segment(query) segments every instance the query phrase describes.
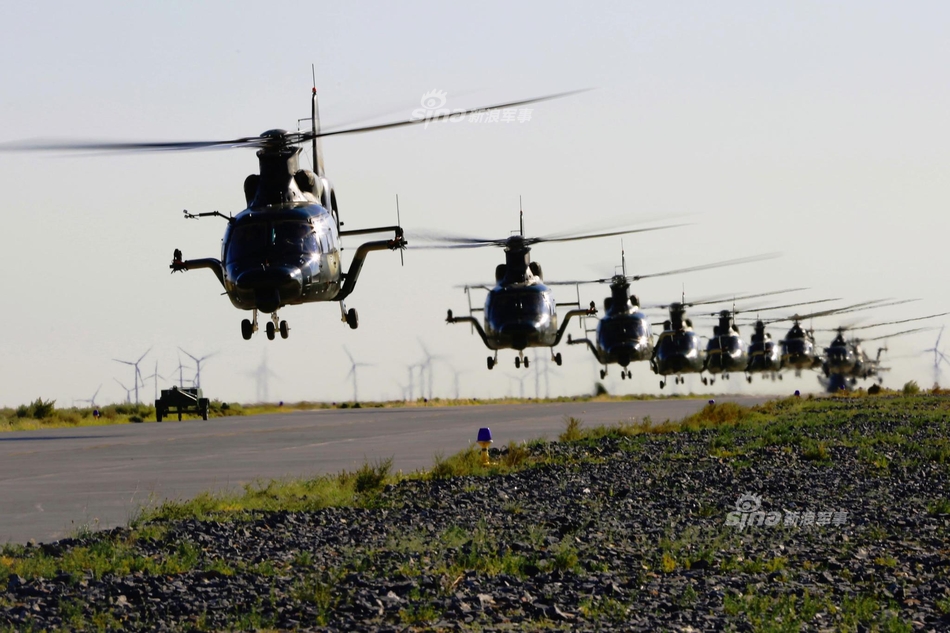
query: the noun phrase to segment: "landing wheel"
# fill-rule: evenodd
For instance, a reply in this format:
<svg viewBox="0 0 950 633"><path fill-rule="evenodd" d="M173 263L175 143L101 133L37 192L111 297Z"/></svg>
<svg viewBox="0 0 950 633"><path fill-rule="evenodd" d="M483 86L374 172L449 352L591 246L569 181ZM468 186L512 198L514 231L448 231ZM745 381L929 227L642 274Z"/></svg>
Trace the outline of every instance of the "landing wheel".
<svg viewBox="0 0 950 633"><path fill-rule="evenodd" d="M781 374L779 374L777 375L779 380L783 380L783 375Z"/></svg>
<svg viewBox="0 0 950 633"><path fill-rule="evenodd" d="M751 376L747 376L747 381L750 385L752 382L752 376L750 375Z"/></svg>
<svg viewBox="0 0 950 633"><path fill-rule="evenodd" d="M526 358L524 360L524 367L527 369L529 366L529 360L530 359Z"/></svg>
<svg viewBox="0 0 950 633"><path fill-rule="evenodd" d="M628 369L627 372L627 377L628 379L632 379L632 371Z"/></svg>
<svg viewBox="0 0 950 633"><path fill-rule="evenodd" d="M287 339L289 335L290 328L285 320L281 320L279 327L280 334L283 339Z"/></svg>
<svg viewBox="0 0 950 633"><path fill-rule="evenodd" d="M624 380L626 379L626 373L625 371L621 371L621 379Z"/></svg>
<svg viewBox="0 0 950 633"><path fill-rule="evenodd" d="M661 380L659 384L660 388L661 389L665 388L666 382Z"/></svg>
<svg viewBox="0 0 950 633"><path fill-rule="evenodd" d="M603 369L601 370L600 371L600 376L602 380L605 379L607 371Z"/></svg>
<svg viewBox="0 0 950 633"><path fill-rule="evenodd" d="M520 368L521 364L521 360L519 356L514 359L514 363L516 368Z"/></svg>
<svg viewBox="0 0 950 633"><path fill-rule="evenodd" d="M267 322L265 327L266 335L269 340L275 340L275 333L276 329L274 323L269 321Z"/></svg>
<svg viewBox="0 0 950 633"><path fill-rule="evenodd" d="M487 369L492 370L494 366L495 362L493 357L487 357Z"/></svg>
<svg viewBox="0 0 950 633"><path fill-rule="evenodd" d="M706 385L710 384L708 379L705 377L702 378L702 382L705 386ZM677 383L679 381L678 377L677 379Z"/></svg>
<svg viewBox="0 0 950 633"><path fill-rule="evenodd" d="M346 322L348 326L352 329L357 329L359 323L358 314L355 309L352 308L347 311L346 316Z"/></svg>
<svg viewBox="0 0 950 633"><path fill-rule="evenodd" d="M246 340L250 340L253 334L253 325L251 321L247 319L243 319L241 323L241 329L242 337Z"/></svg>
<svg viewBox="0 0 950 633"><path fill-rule="evenodd" d="M562 357L560 353L558 353L554 356L554 360L557 366L561 366L562 364Z"/></svg>

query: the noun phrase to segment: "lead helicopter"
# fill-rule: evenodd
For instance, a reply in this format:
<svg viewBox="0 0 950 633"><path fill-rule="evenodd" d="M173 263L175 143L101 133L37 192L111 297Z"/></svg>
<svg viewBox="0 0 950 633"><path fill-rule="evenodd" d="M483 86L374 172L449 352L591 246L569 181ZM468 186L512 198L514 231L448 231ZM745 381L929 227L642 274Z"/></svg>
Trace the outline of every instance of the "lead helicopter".
<svg viewBox="0 0 950 633"><path fill-rule="evenodd" d="M377 250L403 250L407 243L397 217L397 225L343 231L336 191L325 175L321 139L325 137L369 132L446 120L456 120L469 114L518 106L567 96L582 91L571 91L502 104L455 111L432 118L413 118L396 122L323 131L320 124L316 86L311 97L311 130L292 132L277 128L256 136L224 140L172 142L47 141L0 144L0 151L92 151L115 152L210 150L237 148L256 149L261 173L248 175L243 185L247 208L233 216L218 212L184 213L186 220L215 216L227 221L220 258L184 259L180 250L175 249L170 268L173 273L207 268L215 275L235 308L252 311L252 318L241 321L241 334L247 341L259 329L258 312L270 313L266 328L267 338L273 340L278 332L287 339L290 329L286 321L279 318L278 310L284 306L315 302L340 302L341 318L352 330L358 328L358 311L346 308L344 301L354 290L367 254ZM393 238L366 242L358 247L346 272L341 265L342 237L393 232ZM299 168L299 155L306 143L311 143L314 171Z"/></svg>
<svg viewBox="0 0 950 633"><path fill-rule="evenodd" d="M489 371L498 363L498 349L515 349L518 353L514 361L516 369L522 365L527 368L530 362L523 352L528 347L551 347L551 359L558 365L562 365L562 356L552 349L558 345L572 317L596 315L596 308L593 302L586 308L581 308L579 303L562 305L577 305L564 315L564 321L558 326L557 304L552 289L544 282L541 264L530 260L531 245L548 242L565 242L643 232L670 228L675 225L587 234L561 234L542 237L525 237L522 210L519 233L506 238L492 239L440 236L430 236L426 239L445 243L422 248L459 248L504 247L505 263L496 266L494 287L472 285L464 286L467 294L474 286L488 289L483 309L472 308L469 293L469 316L456 317L451 309L447 312L446 323L470 323L488 349L496 351L486 359ZM472 314L482 310L484 317L484 327Z"/></svg>
<svg viewBox="0 0 950 633"><path fill-rule="evenodd" d="M604 299L604 316L598 320L596 328L596 343L588 338L573 339L569 333L567 343L571 345L585 344L595 357L604 367L599 371L602 380L608 375L608 366L615 363L621 365L621 379L632 378L632 372L628 367L630 363L650 360L653 354L654 346L650 320L641 310L639 296L628 293L632 282L655 277L674 275L764 260L774 257L774 254L729 260L663 272L631 276L626 274L625 253L622 247L621 256L621 272L608 278L565 282L551 282L552 285L563 284L577 285L595 283L608 283L612 295Z"/></svg>

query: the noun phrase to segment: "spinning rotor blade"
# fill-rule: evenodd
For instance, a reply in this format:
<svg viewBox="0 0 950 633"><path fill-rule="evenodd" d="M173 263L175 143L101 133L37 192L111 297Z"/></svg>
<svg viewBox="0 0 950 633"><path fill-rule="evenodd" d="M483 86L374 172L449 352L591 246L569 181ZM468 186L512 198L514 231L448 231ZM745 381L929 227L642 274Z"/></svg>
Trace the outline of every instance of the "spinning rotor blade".
<svg viewBox="0 0 950 633"><path fill-rule="evenodd" d="M781 253L770 253L748 257L721 261L708 264L655 273L639 275L628 275L623 278L630 282L650 278L685 273L755 262L762 261L779 257ZM618 275L613 277L592 280L574 281L552 282L545 282L549 285L573 285L595 283L610 283L622 277Z"/></svg>
<svg viewBox="0 0 950 633"><path fill-rule="evenodd" d="M878 323L869 325L859 326L854 326L847 329L855 330L868 329L888 325L894 325L929 319L950 314L950 312L943 313L935 314L927 316L913 318L894 321Z"/></svg>
<svg viewBox="0 0 950 633"><path fill-rule="evenodd" d="M353 127L316 133L310 132L287 132L275 130L263 135L224 140L199 141L156 142L69 141L61 140L35 140L0 144L0 151L125 151L129 152L142 151L181 151L207 149L211 150L244 147L257 148L294 145L325 137L376 131L443 120L442 116L435 118L412 119L375 125ZM463 117L472 113L513 107L561 98L584 92L591 89L580 89L528 99L452 112L451 116Z"/></svg>
<svg viewBox="0 0 950 633"><path fill-rule="evenodd" d="M790 317L785 317L766 321L767 324L779 323L789 321L799 322L810 319L838 314L847 313L879 306L884 301L888 301L885 299L880 300L875 300L867 301L849 306L820 311L802 315L797 314Z"/></svg>
<svg viewBox="0 0 950 633"><path fill-rule="evenodd" d="M919 328L910 329L895 333L860 340L864 341L874 341L891 338L918 332L931 330L936 328L919 327Z"/></svg>
<svg viewBox="0 0 950 633"><path fill-rule="evenodd" d="M775 306L771 306L760 308L750 308L736 311L735 314L754 312L763 312L780 309L785 309L807 305L811 305L836 301L840 301L842 298L834 298L832 299L825 299ZM742 317L745 319L756 320L754 317Z"/></svg>
<svg viewBox="0 0 950 633"><path fill-rule="evenodd" d="M727 302L733 302L791 292L805 290L808 288L795 288L740 296L732 295L721 295L696 301L687 301L680 304L685 307L690 307ZM666 308L670 307L670 304L657 306L657 307Z"/></svg>
<svg viewBox="0 0 950 633"><path fill-rule="evenodd" d="M442 242L441 244L418 245L407 247L413 249L445 249L478 248L487 246L506 247L517 244L529 247L535 244L549 242L563 242L598 238L659 230L684 226L681 224L675 224L656 227L618 230L600 233L536 237L524 237L517 235L504 238L481 238L462 236L442 235L430 233L415 233L410 236L415 240Z"/></svg>

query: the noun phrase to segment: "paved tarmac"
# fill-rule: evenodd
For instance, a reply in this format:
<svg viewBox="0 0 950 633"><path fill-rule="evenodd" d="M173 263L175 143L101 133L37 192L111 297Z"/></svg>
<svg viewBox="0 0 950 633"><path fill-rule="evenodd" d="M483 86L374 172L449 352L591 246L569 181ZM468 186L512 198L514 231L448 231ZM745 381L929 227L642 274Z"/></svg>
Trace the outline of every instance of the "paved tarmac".
<svg viewBox="0 0 950 633"><path fill-rule="evenodd" d="M436 454L451 455L473 443L480 427L489 426L499 447L513 440L555 439L564 430L566 417L575 416L587 426L640 420L649 415L654 422L679 419L701 408L707 400L672 399L639 401L333 410L212 419L207 422L192 418L182 421L0 433L0 542L47 542L68 536L82 526L109 528L126 524L142 507L157 504L166 499L186 499L204 491L232 489L256 480L310 476L356 469L365 462L392 457L394 469L408 472L432 467ZM718 401L732 400L750 406L768 398L722 397Z"/></svg>

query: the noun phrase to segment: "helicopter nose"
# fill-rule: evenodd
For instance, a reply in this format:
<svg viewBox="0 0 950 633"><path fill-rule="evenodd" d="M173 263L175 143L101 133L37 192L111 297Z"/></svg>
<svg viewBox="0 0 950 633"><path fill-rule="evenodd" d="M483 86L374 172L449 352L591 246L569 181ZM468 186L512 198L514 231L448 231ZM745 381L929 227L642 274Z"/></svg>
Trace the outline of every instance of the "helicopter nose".
<svg viewBox="0 0 950 633"><path fill-rule="evenodd" d="M255 297L257 308L265 312L274 312L283 304L300 295L302 288L302 275L300 269L295 267L270 267L244 271L236 277L235 283L241 291L252 293Z"/></svg>
<svg viewBox="0 0 950 633"><path fill-rule="evenodd" d="M510 339L512 347L520 350L526 348L529 338L536 336L538 331L537 327L529 323L510 323L502 326L500 333L502 337Z"/></svg>

